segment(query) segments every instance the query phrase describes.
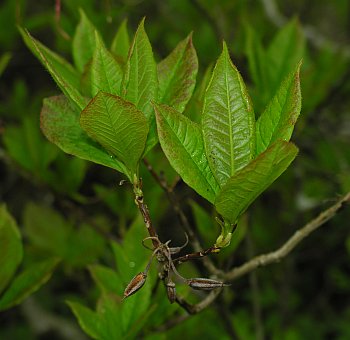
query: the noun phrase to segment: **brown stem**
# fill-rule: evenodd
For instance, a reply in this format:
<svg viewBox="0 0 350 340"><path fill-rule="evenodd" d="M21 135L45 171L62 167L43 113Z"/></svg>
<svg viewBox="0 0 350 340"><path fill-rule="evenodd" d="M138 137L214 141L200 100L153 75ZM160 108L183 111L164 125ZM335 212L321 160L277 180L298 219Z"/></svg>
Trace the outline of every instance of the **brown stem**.
<svg viewBox="0 0 350 340"><path fill-rule="evenodd" d="M196 236L186 216L181 208L180 204L172 188L168 184L165 179L159 176L147 159L144 159L143 161L148 170L156 181L165 192L174 210L177 215L182 227L187 234L189 238L191 244L196 254L205 253L201 256L188 257L190 258L179 261L179 259L175 260L179 263L184 262L193 258L203 257L215 251L208 252L205 250L203 251L199 241ZM207 269L211 274L217 274L218 270L209 258L203 259L203 263ZM216 247L212 247L208 249L213 249ZM182 257L185 258L186 256ZM218 250L218 248L215 249Z"/></svg>
<svg viewBox="0 0 350 340"><path fill-rule="evenodd" d="M146 204L144 203L143 196L140 196L136 195L135 200L136 205L137 205L140 212L143 217L145 225L149 234L151 238L152 243L154 247L155 248L159 247L158 236L155 229L156 228L154 228L150 217L148 208Z"/></svg>
<svg viewBox="0 0 350 340"><path fill-rule="evenodd" d="M218 297L222 290L222 288L219 288L212 291L200 302L196 304L191 304L184 300L183 298L179 297L176 298L176 302L184 309L190 314L196 314L200 312L214 302L217 297Z"/></svg>
<svg viewBox="0 0 350 340"><path fill-rule="evenodd" d="M238 267L234 268L230 271L222 275L222 278L227 281L232 281L260 267L273 263L278 262L291 252L298 244L312 232L314 231L324 224L336 215L345 204L350 202L350 191L340 199L333 206L322 212L314 219L298 230L279 248L275 251L257 256Z"/></svg>

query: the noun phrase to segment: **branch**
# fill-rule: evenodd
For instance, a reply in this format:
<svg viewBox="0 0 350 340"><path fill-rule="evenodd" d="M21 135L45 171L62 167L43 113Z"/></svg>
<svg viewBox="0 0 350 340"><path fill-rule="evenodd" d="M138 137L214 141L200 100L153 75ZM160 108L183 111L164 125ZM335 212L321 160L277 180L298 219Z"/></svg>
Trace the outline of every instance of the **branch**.
<svg viewBox="0 0 350 340"><path fill-rule="evenodd" d="M308 223L303 227L295 232L291 238L283 245L278 249L272 252L255 257L239 267L234 268L226 274L223 274L223 279L227 281L232 281L260 267L273 263L278 262L291 252L304 238L324 224L336 215L345 204L350 202L350 192L349 192L331 207L319 214L320 215Z"/></svg>
<svg viewBox="0 0 350 340"><path fill-rule="evenodd" d="M180 297L176 297L176 302L191 315L196 314L200 312L204 309L208 307L210 304L214 302L217 297L218 297L222 290L222 288L218 288L210 292L203 300L196 304L191 304L187 302L182 298Z"/></svg>

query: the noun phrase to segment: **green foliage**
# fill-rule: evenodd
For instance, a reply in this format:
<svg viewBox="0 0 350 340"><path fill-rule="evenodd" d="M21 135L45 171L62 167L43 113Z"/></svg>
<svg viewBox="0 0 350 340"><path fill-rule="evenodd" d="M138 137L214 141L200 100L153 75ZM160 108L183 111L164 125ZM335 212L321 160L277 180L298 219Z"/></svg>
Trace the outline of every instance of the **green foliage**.
<svg viewBox="0 0 350 340"><path fill-rule="evenodd" d="M148 126L146 117L132 104L119 97L103 92L99 92L81 113L80 119L80 123L82 127L92 139L97 141L108 151L114 155L126 166L129 171L127 174L131 182L133 181L133 175L137 173L138 163L144 150L148 131Z"/></svg>
<svg viewBox="0 0 350 340"><path fill-rule="evenodd" d="M348 101L349 83L348 22L349 4L342 0L324 4L318 2L276 3L277 12L269 12L265 1L254 7L243 1L170 1L128 2L120 6L113 2L62 0L56 4L6 0L0 7L0 94L0 148L1 176L0 195L13 217L0 205L0 308L0 339L81 338L110 339L136 338L155 339L177 339L185 334L192 338L248 339L270 337L274 339L330 338L349 339L349 263L350 236L346 227L349 215L347 206L321 230L307 239L284 261L236 281L224 290L211 307L189 318L178 304L169 304L163 287L156 282L157 266L152 263L146 283L138 293L122 302L123 291L132 277L144 269L152 253L142 247L141 242L147 235L143 221L137 214L130 183L118 186L126 176L137 194L141 186L154 227L162 241L171 240L170 247L182 244L185 238L176 214L181 209L202 247L229 246L209 259L217 268L224 271L237 267L252 257L274 250L299 228L332 203L336 195L349 191L350 162ZM186 277L209 277L208 268L198 260L179 266L180 273ZM195 292L174 277L177 294L193 304L202 300L206 293ZM290 141L291 134L300 151L290 171L285 171L298 150ZM22 43L21 38L48 72L44 72ZM193 251L191 242L179 255ZM45 96L41 112L41 133L37 116ZM289 12L300 19L287 19ZM166 185L168 196L158 184ZM64 95L54 96L60 89Z"/></svg>
<svg viewBox="0 0 350 340"><path fill-rule="evenodd" d="M287 168L297 155L298 149L291 143L278 141L273 144L264 152L248 165L239 171L227 181L218 194L215 201L215 207L220 214L232 223L235 223L237 219L256 198L260 194L270 186Z"/></svg>
<svg viewBox="0 0 350 340"><path fill-rule="evenodd" d="M16 276L10 286L0 298L0 310L4 310L14 306L20 303L28 296L37 290L50 279L52 273L59 262L59 259L53 258L32 265Z"/></svg>
<svg viewBox="0 0 350 340"><path fill-rule="evenodd" d="M2 250L2 255L0 261L0 293L4 290L15 273L18 266L22 260L23 252L21 238L18 228L13 218L7 211L6 207L3 204L0 208L0 246Z"/></svg>
<svg viewBox="0 0 350 340"><path fill-rule="evenodd" d="M211 169L215 177L221 186L238 170L245 166L254 158L255 140L255 121L253 109L243 81L238 71L232 63L225 43L224 43L222 52L214 68L213 73L205 94L203 109L202 124L203 136L207 158Z"/></svg>

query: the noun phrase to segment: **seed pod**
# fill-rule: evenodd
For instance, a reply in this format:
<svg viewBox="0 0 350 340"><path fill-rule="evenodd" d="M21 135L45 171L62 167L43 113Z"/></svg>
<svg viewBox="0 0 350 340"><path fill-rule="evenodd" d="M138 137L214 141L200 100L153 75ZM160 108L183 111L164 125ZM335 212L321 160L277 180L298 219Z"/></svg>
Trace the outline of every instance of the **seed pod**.
<svg viewBox="0 0 350 340"><path fill-rule="evenodd" d="M140 272L131 280L124 291L124 295L123 299L124 299L137 292L144 284L146 280L147 276L144 272Z"/></svg>
<svg viewBox="0 0 350 340"><path fill-rule="evenodd" d="M170 281L166 284L167 294L168 298L171 304L175 302L176 298L176 294L175 283L171 281Z"/></svg>
<svg viewBox="0 0 350 340"><path fill-rule="evenodd" d="M223 282L211 279L203 278L193 278L187 280L187 284L192 288L196 290L212 290L218 288L225 287L223 286L228 286L231 284L227 284Z"/></svg>

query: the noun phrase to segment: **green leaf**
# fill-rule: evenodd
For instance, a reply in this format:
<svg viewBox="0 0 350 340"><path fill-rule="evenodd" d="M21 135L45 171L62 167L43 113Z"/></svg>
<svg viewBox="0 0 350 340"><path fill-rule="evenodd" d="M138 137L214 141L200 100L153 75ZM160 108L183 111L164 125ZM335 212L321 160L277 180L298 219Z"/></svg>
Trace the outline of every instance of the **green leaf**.
<svg viewBox="0 0 350 340"><path fill-rule="evenodd" d="M81 125L90 137L100 143L103 147L114 155L125 164L130 171L129 176L132 182L132 175L137 173L138 163L144 150L148 131L148 127L147 120L141 111L140 111L131 103L126 101L120 97L103 92L99 92L82 112L80 119Z"/></svg>
<svg viewBox="0 0 350 340"><path fill-rule="evenodd" d="M232 177L228 180L219 193L216 198L215 203L216 211L231 223L235 223L239 217L257 197L273 183L288 167L297 155L298 149L294 144L282 141L277 141L245 167L240 170Z"/></svg>
<svg viewBox="0 0 350 340"><path fill-rule="evenodd" d="M266 77L267 77L266 73L267 71L265 65L265 52L261 44L261 41L254 30L251 26L247 24L246 27L246 46L245 46L248 62L250 74L253 79L254 83L260 91L266 91L267 84Z"/></svg>
<svg viewBox="0 0 350 340"><path fill-rule="evenodd" d="M41 128L45 135L51 142L55 144L65 152L86 160L112 168L125 174L127 171L123 163L122 163L109 154L97 143L88 137L88 135L81 129L79 122L80 111L70 104L68 100L62 96L56 96L44 99L41 115Z"/></svg>
<svg viewBox="0 0 350 340"><path fill-rule="evenodd" d="M84 331L84 332L90 336L94 339L98 340L102 340L101 334L103 334L103 322L97 313L85 306L79 303L71 301L67 301L67 303L78 320L80 326Z"/></svg>
<svg viewBox="0 0 350 340"><path fill-rule="evenodd" d="M92 265L88 267L88 268L92 277L97 285L101 292L106 294L109 293L114 293L122 297L125 287L121 279L115 271L110 268L100 265Z"/></svg>
<svg viewBox="0 0 350 340"><path fill-rule="evenodd" d="M0 262L0 294L8 284L13 276L19 264L21 263L23 254L23 249L20 234L16 222L6 209L5 205L0 205L0 247L1 251Z"/></svg>
<svg viewBox="0 0 350 340"><path fill-rule="evenodd" d="M232 63L225 42L223 45L223 51L215 66L212 77L207 89L203 107L202 124L204 144L210 167L215 177L221 186L238 170L242 168L249 163L254 156L255 150L255 122L253 109L245 85L241 76L236 68Z"/></svg>
<svg viewBox="0 0 350 340"><path fill-rule="evenodd" d="M53 271L59 262L60 260L56 258L52 258L41 262L33 264L16 277L13 281L10 287L4 293L0 300L0 310L4 310L21 303L24 299L37 290L50 279Z"/></svg>
<svg viewBox="0 0 350 340"><path fill-rule="evenodd" d="M3 73L12 57L12 54L9 52L5 52L0 58L0 78Z"/></svg>
<svg viewBox="0 0 350 340"><path fill-rule="evenodd" d="M295 71L291 72L281 85L276 94L258 120L256 125L257 137L257 155L264 151L267 147L278 139L282 140L289 141L293 131L296 122L300 113L301 107L301 102L300 79L299 75L300 71L301 63L299 63Z"/></svg>
<svg viewBox="0 0 350 340"><path fill-rule="evenodd" d="M80 87L80 81L78 73L75 70L69 63L46 47L30 35L28 31L18 28L26 45L39 60L48 71L64 94L81 110L86 106L86 100L77 89Z"/></svg>
<svg viewBox="0 0 350 340"><path fill-rule="evenodd" d="M205 154L204 145L200 128L197 124L193 122L169 106L163 105L155 105L159 139L163 150L173 168L178 172L182 179L200 195L207 199L209 202L214 203L216 193L219 189L218 185L211 171Z"/></svg>
<svg viewBox="0 0 350 340"><path fill-rule="evenodd" d="M198 62L197 55L192 42L192 32L187 38L180 42L172 52L163 60L158 65L159 91L159 101L168 105L180 112L184 111L185 107L192 95L195 86L198 67Z"/></svg>
<svg viewBox="0 0 350 340"><path fill-rule="evenodd" d="M106 340L113 339L123 339L122 318L122 310L120 305L121 299L113 294L102 294L98 302L97 309L98 316L102 320L103 324L103 328L101 338Z"/></svg>
<svg viewBox="0 0 350 340"><path fill-rule="evenodd" d="M287 75L287 74L293 70L295 66L303 57L305 46L305 40L300 25L297 20L293 19L278 32L269 46L266 52L266 66L268 73L268 83L270 87L270 91L271 95L275 93L280 84Z"/></svg>
<svg viewBox="0 0 350 340"><path fill-rule="evenodd" d="M96 30L94 26L87 17L83 10L79 8L80 17L80 21L76 29L73 39L72 46L72 50L74 62L80 72L83 72L85 66L91 59L94 53L95 49L95 32Z"/></svg>
<svg viewBox="0 0 350 340"><path fill-rule="evenodd" d="M92 96L95 96L100 90L111 94L118 95L120 94L120 88L123 75L122 69L113 56L106 48L103 42L96 32L95 33L96 47L93 56L91 67L91 90Z"/></svg>
<svg viewBox="0 0 350 340"><path fill-rule="evenodd" d="M144 29L144 18L140 23L130 48L129 55L126 65L122 87L122 96L127 100L131 102L140 110L144 113L148 120L149 124L149 135L147 139L147 151L150 149L156 144L157 139L154 112L150 101L157 99L158 91L157 66L153 56L152 48L147 35Z"/></svg>
<svg viewBox="0 0 350 340"><path fill-rule="evenodd" d="M113 39L111 47L111 51L116 57L121 59L122 62L125 62L127 60L129 48L130 48L130 43L129 36L127 28L127 19L124 19L120 26L119 27L115 36Z"/></svg>

